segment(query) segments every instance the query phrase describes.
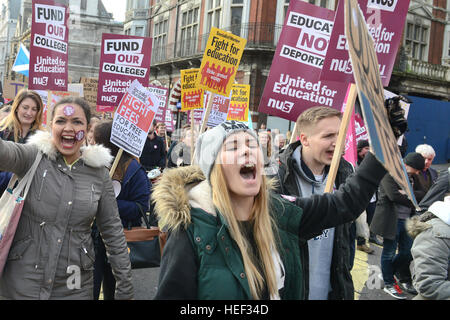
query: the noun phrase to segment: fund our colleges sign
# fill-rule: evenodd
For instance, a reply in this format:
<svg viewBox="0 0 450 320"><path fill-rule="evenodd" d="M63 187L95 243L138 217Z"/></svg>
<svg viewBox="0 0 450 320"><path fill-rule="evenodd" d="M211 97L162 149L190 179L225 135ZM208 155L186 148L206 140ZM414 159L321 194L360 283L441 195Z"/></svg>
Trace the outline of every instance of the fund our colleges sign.
<svg viewBox="0 0 450 320"><path fill-rule="evenodd" d="M287 18L280 37L261 101L259 107L259 112L261 112L293 121L306 109L316 106L328 106L340 110L345 98L348 84L343 82L320 81L319 78L327 52L330 37L333 29L334 11L312 5L303 1L291 1L287 13Z"/></svg>
<svg viewBox="0 0 450 320"><path fill-rule="evenodd" d="M69 31L68 27L69 11L68 7L51 0L32 0L32 14L31 37L30 50L29 89L40 90L67 91L68 81L68 47Z"/></svg>
<svg viewBox="0 0 450 320"><path fill-rule="evenodd" d="M136 80L144 86L147 86L149 82L151 58L152 46L152 39L150 38L131 36L112 34L103 34L102 41L98 87L97 106L102 106L102 110L98 111L112 112L121 100L123 96L134 80Z"/></svg>

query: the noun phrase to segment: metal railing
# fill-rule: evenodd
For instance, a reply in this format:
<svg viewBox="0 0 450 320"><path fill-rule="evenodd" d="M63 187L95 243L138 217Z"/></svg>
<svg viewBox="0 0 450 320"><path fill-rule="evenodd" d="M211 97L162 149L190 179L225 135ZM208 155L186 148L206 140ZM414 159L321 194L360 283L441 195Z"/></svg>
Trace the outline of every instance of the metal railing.
<svg viewBox="0 0 450 320"><path fill-rule="evenodd" d="M246 49L264 49L275 50L277 44L282 30L282 25L257 23L247 23L249 24L238 25L223 29L241 37L247 39ZM209 35L209 33L160 46L155 46L152 50L152 64L156 64L179 59L187 58L199 55L203 55L204 50L206 46Z"/></svg>

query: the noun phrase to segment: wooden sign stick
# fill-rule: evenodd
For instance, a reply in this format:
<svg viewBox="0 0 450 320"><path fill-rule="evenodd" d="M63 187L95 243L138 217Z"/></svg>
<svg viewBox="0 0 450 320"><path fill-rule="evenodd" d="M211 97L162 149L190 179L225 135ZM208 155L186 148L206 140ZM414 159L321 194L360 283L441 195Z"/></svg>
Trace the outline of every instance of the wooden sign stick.
<svg viewBox="0 0 450 320"><path fill-rule="evenodd" d="M351 84L350 90L340 128L332 161L328 175L327 181L324 193L332 193L334 184L342 153L345 147L345 142L348 126L353 112L357 94L356 86L355 84Z"/></svg>
<svg viewBox="0 0 450 320"><path fill-rule="evenodd" d="M297 134L297 130L298 130L297 126L297 122L296 122L292 132L291 134L291 138L289 144L291 144L295 142L296 142Z"/></svg>
<svg viewBox="0 0 450 320"><path fill-rule="evenodd" d="M205 111L205 112L201 128L199 134L199 135L203 133L205 131L207 124L209 116L211 112L213 102L216 95L217 94L211 93L210 99L209 99L207 107Z"/></svg>
<svg viewBox="0 0 450 320"><path fill-rule="evenodd" d="M191 164L192 166L194 155L195 148L194 139L195 135L194 118L194 110L191 110L191 142L190 147L191 145Z"/></svg>
<svg viewBox="0 0 450 320"><path fill-rule="evenodd" d="M121 148L120 148L117 154L114 162L112 166L109 174L110 176L110 178L112 178L117 167L119 163L119 162L124 150Z"/></svg>

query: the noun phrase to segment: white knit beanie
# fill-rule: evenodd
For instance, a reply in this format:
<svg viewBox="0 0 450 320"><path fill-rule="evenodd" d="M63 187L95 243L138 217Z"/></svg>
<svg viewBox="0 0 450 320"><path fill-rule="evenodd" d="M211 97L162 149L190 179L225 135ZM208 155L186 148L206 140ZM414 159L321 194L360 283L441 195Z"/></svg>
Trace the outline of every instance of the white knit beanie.
<svg viewBox="0 0 450 320"><path fill-rule="evenodd" d="M209 181L211 170L221 149L223 142L232 134L243 131L251 134L258 142L258 138L255 132L249 128L245 123L234 121L226 121L200 135L197 141L196 146L194 159L194 163L200 167L208 181Z"/></svg>

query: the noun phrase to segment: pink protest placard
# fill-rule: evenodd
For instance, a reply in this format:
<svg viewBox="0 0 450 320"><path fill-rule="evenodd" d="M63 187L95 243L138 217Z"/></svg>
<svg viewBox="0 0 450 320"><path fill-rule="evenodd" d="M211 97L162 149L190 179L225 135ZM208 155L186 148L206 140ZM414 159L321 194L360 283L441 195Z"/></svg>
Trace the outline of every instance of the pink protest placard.
<svg viewBox="0 0 450 320"><path fill-rule="evenodd" d="M398 49L401 40L406 17L408 11L410 0L392 0L388 1L358 0L359 6L368 25L368 29L374 41L375 49L380 67L380 74L383 86L387 87L390 81ZM353 70L348 52L348 47L345 35L344 10L344 1L339 1L333 30L330 41L328 52L320 78L323 80L342 81L354 83Z"/></svg>
<svg viewBox="0 0 450 320"><path fill-rule="evenodd" d="M157 123L161 122L165 123L167 131L173 132L175 128L173 116L172 112L168 109L167 102L168 97L169 89L161 86L149 85L148 90L156 96L159 100L159 107L154 119Z"/></svg>
<svg viewBox="0 0 450 320"><path fill-rule="evenodd" d="M32 0L32 16L31 33L30 50L29 89L36 90L67 91L68 81L68 47L69 31L68 27L69 11L68 7L60 4L52 0Z"/></svg>
<svg viewBox="0 0 450 320"><path fill-rule="evenodd" d="M329 40L333 27L334 11L323 8L301 1L291 1L288 9L287 18L280 37L261 101L259 107L259 112L261 112L293 121L305 110L315 106L328 106L340 110L347 91L347 83L341 82L320 81L319 79L325 57L327 53Z"/></svg>
<svg viewBox="0 0 450 320"><path fill-rule="evenodd" d="M102 39L102 47L101 51L97 101L97 106L103 106L101 111L108 112L112 112L119 103L133 81L136 80L144 86L147 86L149 82L151 58L152 46L152 38L112 34L103 34Z"/></svg>

